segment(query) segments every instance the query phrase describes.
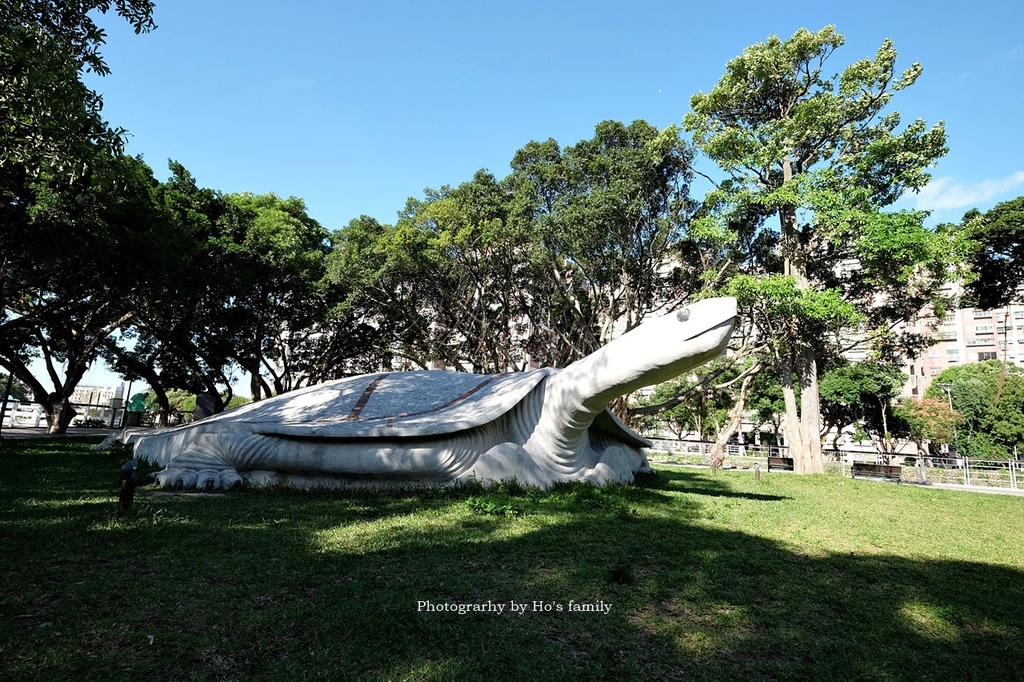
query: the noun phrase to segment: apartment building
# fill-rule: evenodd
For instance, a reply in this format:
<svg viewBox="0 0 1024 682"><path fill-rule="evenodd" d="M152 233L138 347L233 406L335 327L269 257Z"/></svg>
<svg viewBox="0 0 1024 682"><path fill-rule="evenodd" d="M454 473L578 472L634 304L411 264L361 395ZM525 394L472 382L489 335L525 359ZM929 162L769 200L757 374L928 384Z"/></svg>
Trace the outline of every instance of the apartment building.
<svg viewBox="0 0 1024 682"><path fill-rule="evenodd" d="M1024 367L1024 297L1006 307L990 310L965 308L950 312L941 320L931 336L933 343L920 357L912 359L904 369L910 377L904 391L907 396L921 397L939 373L951 366L992 359L1005 360L1009 363Z"/></svg>

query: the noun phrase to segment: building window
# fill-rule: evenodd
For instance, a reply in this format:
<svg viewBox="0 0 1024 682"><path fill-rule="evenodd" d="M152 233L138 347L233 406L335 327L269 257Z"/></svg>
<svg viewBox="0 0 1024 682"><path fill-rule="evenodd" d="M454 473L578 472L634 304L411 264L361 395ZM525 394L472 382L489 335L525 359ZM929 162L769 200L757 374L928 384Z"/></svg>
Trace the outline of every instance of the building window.
<svg viewBox="0 0 1024 682"><path fill-rule="evenodd" d="M975 333L993 333L993 325L979 325L975 326Z"/></svg>
<svg viewBox="0 0 1024 682"><path fill-rule="evenodd" d="M978 360L981 361L992 359L997 359L997 353L993 351L994 352L978 352Z"/></svg>
<svg viewBox="0 0 1024 682"><path fill-rule="evenodd" d="M973 313L973 318L975 319L988 318L992 317L992 311L986 311L974 310Z"/></svg>

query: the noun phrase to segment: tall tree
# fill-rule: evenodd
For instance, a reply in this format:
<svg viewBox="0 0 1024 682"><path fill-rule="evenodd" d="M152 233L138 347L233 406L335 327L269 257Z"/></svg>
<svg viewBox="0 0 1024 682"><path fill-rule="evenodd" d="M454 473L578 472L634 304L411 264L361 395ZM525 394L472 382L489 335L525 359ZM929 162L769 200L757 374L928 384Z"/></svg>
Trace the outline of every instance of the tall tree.
<svg viewBox="0 0 1024 682"><path fill-rule="evenodd" d="M855 424L863 428L872 438L879 452L891 457L897 449L893 433L901 432L895 426L893 402L899 394L908 377L897 367L869 360L833 367L822 376L819 385L820 395L823 411L828 417L829 426L836 429L835 437L837 442L843 428Z"/></svg>
<svg viewBox="0 0 1024 682"><path fill-rule="evenodd" d="M999 204L983 214L974 209L964 216L961 226L969 245L968 263L973 271L973 278L966 287L967 300L981 309L996 309L1024 296L1024 196Z"/></svg>
<svg viewBox="0 0 1024 682"><path fill-rule="evenodd" d="M691 153L674 127L661 131L640 120L628 125L607 120L596 127L594 138L563 149L555 140L528 143L513 159L511 175L500 181L484 170L459 186L427 191L424 199L411 199L393 227L365 218L354 221L337 236L338 247L331 259L332 282L351 282L348 305L359 307L367 300L388 313L373 324L393 337L397 353L414 366L427 366L436 359L453 368L492 372L525 366L526 359L557 367L584 356L640 322L649 313L672 309L689 295L675 257L691 210L688 201Z"/></svg>
<svg viewBox="0 0 1024 682"><path fill-rule="evenodd" d="M208 393L220 401L222 393L230 400L237 338L244 324L231 303L236 285L222 249L217 246L218 226L230 207L219 192L200 187L192 176L181 164L171 161L171 178L155 187L150 224L162 226L152 234L146 246L150 256L147 270L135 283L139 290L131 323L122 333L103 344L105 359L126 378L145 380L153 390L159 406L160 421L164 424L171 409L168 394L173 388L194 394Z"/></svg>
<svg viewBox="0 0 1024 682"><path fill-rule="evenodd" d="M109 294L113 288L105 271L88 272L90 266L102 264L111 246L128 233L123 205L139 199L133 190L147 191L132 178L137 173L119 162L122 130L111 129L101 116L101 97L84 85L81 76L87 70L104 76L108 70L99 52L105 36L90 14L115 10L139 32L151 30L153 3L148 0L89 0L70 2L51 0L20 0L0 4L0 153L0 275L0 362L26 383L47 412L51 430L62 431L72 416L67 398L97 353L100 340L117 329L123 312ZM27 370L29 359L36 352L43 354L52 391ZM122 182L128 187L123 201L116 196Z"/></svg>
<svg viewBox="0 0 1024 682"><path fill-rule="evenodd" d="M1024 450L1024 370L1015 366L1006 367L997 359L947 368L936 377L925 393L925 398L945 399L952 404L952 408L963 416L963 422L958 426L955 441L956 448L960 453L971 457L990 458L1011 458L1016 448L1018 453Z"/></svg>
<svg viewBox="0 0 1024 682"><path fill-rule="evenodd" d="M945 246L922 225L923 213L881 211L907 191L919 190L928 180L926 169L946 152L943 125L928 127L921 119L902 127L899 113L882 114L894 94L914 83L922 71L916 63L897 77L895 70L896 52L890 40L883 43L873 59L861 59L830 78L822 73L826 61L845 40L831 25L816 33L801 29L786 41L775 36L751 46L726 66L726 74L710 92L694 95L683 128L693 132L695 144L729 175L713 192L723 199L719 220L726 225L738 208L755 206L778 219L777 246L784 263L783 275L739 281L737 291L757 314L754 320L771 346L773 363L781 379L786 406L786 433L799 472L822 472L818 364L830 339L837 348L860 323L869 335L893 345L914 343L917 339L882 334L935 300L945 275Z"/></svg>
<svg viewBox="0 0 1024 682"><path fill-rule="evenodd" d="M649 314L675 309L693 293L685 284L679 260L674 258L693 210L689 197L693 153L674 126L660 130L640 119L628 125L611 120L597 124L593 138L562 149L556 141L532 142L516 153L508 180L515 194L514 217L532 225L545 252L547 277L535 284L534 296L538 309L533 316L534 329L549 336L542 362L559 366L595 350L616 335L633 328Z"/></svg>
<svg viewBox="0 0 1024 682"><path fill-rule="evenodd" d="M8 341L0 346L0 363L27 385L46 413L51 432L62 433L74 415L69 398L104 344L135 316L154 253L151 246L159 241L162 224L154 208L152 193L157 184L147 166L137 159L121 156L107 159L103 167L96 163L88 175L75 181L69 190L60 180L39 181L29 225L35 238L48 244L37 252L33 261L11 271L18 284L6 301L5 318L0 325L0 337ZM29 366L34 356L42 357L47 376L35 377Z"/></svg>
<svg viewBox="0 0 1024 682"><path fill-rule="evenodd" d="M481 169L472 179L454 188L446 186L437 191L429 190L424 200L411 199L394 227L376 226L381 232L360 260L358 277L369 287L364 291L378 301L382 310L392 311L404 320L400 353L420 367L439 360L451 369L497 372L521 366L530 344L531 285L536 282L539 271L535 264L535 246L529 227L509 221L511 192L491 174ZM345 248L364 248L359 234L350 234ZM350 225L350 231L370 225Z"/></svg>
<svg viewBox="0 0 1024 682"><path fill-rule="evenodd" d="M325 269L325 257L330 248L327 230L309 216L304 202L297 197L281 198L273 194L256 195L243 193L226 196L228 210L220 220L214 243L221 252L226 276L232 279L233 288L230 306L240 317L238 351L235 358L250 374L252 400L259 400L284 391L288 381L290 337L323 318L325 311L322 286ZM266 381L265 374L270 376L273 386Z"/></svg>

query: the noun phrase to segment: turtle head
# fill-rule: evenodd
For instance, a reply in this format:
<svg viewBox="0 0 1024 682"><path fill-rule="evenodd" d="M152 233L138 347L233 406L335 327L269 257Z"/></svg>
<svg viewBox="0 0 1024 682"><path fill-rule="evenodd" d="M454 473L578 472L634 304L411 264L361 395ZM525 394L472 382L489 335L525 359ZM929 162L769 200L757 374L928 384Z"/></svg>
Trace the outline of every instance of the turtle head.
<svg viewBox="0 0 1024 682"><path fill-rule="evenodd" d="M645 384L640 385L648 385L665 381L712 360L724 351L730 339L737 313L736 298L714 298L699 301L673 313L645 322L620 339L634 341Z"/></svg>
<svg viewBox="0 0 1024 682"><path fill-rule="evenodd" d="M737 313L737 304L735 298L713 298L696 302L678 311L647 321L585 358L566 368L559 377L561 381L573 383L579 400L589 410L603 410L610 400L644 386L659 383L675 377L716 357L724 351L730 339Z"/></svg>

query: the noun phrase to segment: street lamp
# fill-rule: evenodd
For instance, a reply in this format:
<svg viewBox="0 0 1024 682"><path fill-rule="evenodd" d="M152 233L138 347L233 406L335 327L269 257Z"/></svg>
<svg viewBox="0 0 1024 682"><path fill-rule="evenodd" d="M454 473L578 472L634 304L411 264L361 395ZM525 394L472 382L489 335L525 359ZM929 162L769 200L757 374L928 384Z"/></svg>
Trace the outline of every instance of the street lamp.
<svg viewBox="0 0 1024 682"><path fill-rule="evenodd" d="M936 382L935 384L945 391L947 395L948 403L950 410L953 411L953 406L951 393L951 389L953 385L952 382ZM954 427L953 439L956 440L956 427ZM948 447L952 454L952 443Z"/></svg>
<svg viewBox="0 0 1024 682"><path fill-rule="evenodd" d="M935 386L936 385L946 392L948 399L949 408L953 411L953 406L951 394L951 388L953 384L950 382L936 382Z"/></svg>

